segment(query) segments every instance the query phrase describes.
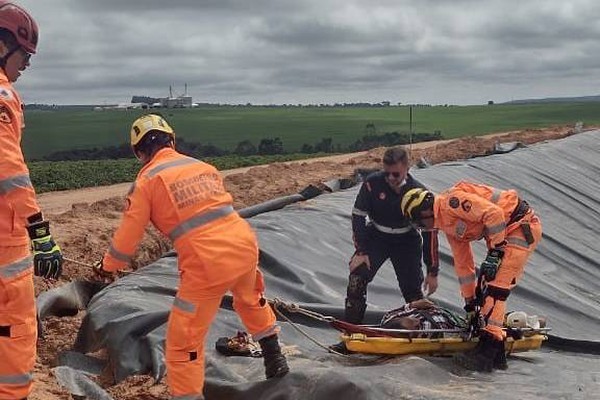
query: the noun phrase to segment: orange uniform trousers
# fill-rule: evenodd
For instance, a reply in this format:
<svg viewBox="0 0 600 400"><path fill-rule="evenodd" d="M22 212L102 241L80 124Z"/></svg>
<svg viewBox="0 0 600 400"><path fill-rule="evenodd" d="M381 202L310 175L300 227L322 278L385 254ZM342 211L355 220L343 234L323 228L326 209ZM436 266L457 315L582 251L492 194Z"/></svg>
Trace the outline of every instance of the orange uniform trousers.
<svg viewBox="0 0 600 400"><path fill-rule="evenodd" d="M229 290L233 296L233 306L248 331L257 340L277 333L276 317L263 295L264 283L262 275L258 268L258 248L254 235L244 235L226 246L207 243L207 231L198 234L198 243L194 243L194 237L185 237L185 245L175 242L181 274L180 286L169 317L166 340L166 352L167 382L174 399L201 398L204 384L204 360L205 338L211 324L220 306L222 298ZM241 231L247 232L247 221L238 218L231 221L229 232ZM202 247L207 251L199 251Z"/></svg>
<svg viewBox="0 0 600 400"><path fill-rule="evenodd" d="M32 375L35 363L36 351L37 328L33 276L33 264L30 252L29 246L17 246L13 247L0 247L0 399L23 399L30 394L32 386Z"/></svg>
<svg viewBox="0 0 600 400"><path fill-rule="evenodd" d="M506 239L507 243L502 261L497 273L496 277L493 281L488 283L488 293L492 290L497 292L497 289L506 291L506 296L516 286L523 274L525 266L531 254L535 249L539 243L542 237L542 227L539 218L530 211L523 219L508 226L506 230ZM504 318L506 311L506 300L498 299L488 295L485 300L481 310L482 315L486 318L486 324L485 330L491 334L499 340L504 340L506 336L506 332L501 328L504 326ZM521 227L521 223L529 223L530 229L535 242L528 244Z"/></svg>

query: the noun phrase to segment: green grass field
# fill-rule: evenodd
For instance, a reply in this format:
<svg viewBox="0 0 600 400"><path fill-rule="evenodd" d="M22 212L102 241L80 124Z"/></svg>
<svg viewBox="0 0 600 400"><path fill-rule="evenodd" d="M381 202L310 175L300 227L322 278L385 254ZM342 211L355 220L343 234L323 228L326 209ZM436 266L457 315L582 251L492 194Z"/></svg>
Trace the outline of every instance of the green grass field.
<svg viewBox="0 0 600 400"><path fill-rule="evenodd" d="M409 106L350 108L335 107L311 108L289 107L284 108L216 106L191 109L159 110L171 123L179 136L188 141L214 145L232 151L240 141L249 140L256 146L261 139L280 137L287 152L296 152L304 143L313 145L325 138L332 138L334 145L346 146L368 133L367 124L373 124L378 134L395 131L409 132ZM532 127L541 127L559 124L575 124L578 120L588 124L600 124L600 102L583 103L432 107L413 107L413 132L433 132L438 129L445 138L451 138ZM137 110L92 111L91 106L89 111L66 110L46 111L26 110L26 129L22 139L26 159L39 159L55 151L119 145L128 141L129 128L133 120L145 111Z"/></svg>

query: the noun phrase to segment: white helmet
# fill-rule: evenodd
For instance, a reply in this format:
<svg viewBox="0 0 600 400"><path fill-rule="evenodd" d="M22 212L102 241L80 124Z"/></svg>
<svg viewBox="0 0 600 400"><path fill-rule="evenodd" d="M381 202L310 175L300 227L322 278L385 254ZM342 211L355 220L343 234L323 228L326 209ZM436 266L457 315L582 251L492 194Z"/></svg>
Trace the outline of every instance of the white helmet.
<svg viewBox="0 0 600 400"><path fill-rule="evenodd" d="M528 326L527 315L525 312L521 311L516 311L508 314L506 318L506 323L507 327L514 328L525 328Z"/></svg>

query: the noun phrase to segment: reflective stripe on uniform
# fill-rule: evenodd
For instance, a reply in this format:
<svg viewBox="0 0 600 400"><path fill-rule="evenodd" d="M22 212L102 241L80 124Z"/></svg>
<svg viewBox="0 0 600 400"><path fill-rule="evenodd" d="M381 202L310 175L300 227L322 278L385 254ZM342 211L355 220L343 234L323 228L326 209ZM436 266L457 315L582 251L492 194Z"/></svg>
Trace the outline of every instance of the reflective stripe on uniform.
<svg viewBox="0 0 600 400"><path fill-rule="evenodd" d="M185 157L187 158L179 159L164 163L155 167L148 171L145 175L150 178L162 171L170 168L189 164L201 162L199 160L189 157Z"/></svg>
<svg viewBox="0 0 600 400"><path fill-rule="evenodd" d="M501 222L501 223L491 226L486 226L485 228L485 232L487 235L491 235L496 234L502 232L506 229L506 224L505 222Z"/></svg>
<svg viewBox="0 0 600 400"><path fill-rule="evenodd" d="M21 385L26 384L32 381L33 379L32 374L30 373L24 373L26 374L14 375L0 375L0 384L10 384Z"/></svg>
<svg viewBox="0 0 600 400"><path fill-rule="evenodd" d="M133 255L129 255L121 252L115 249L111 242L111 244L108 249L108 254L117 260L124 262L130 262L133 257Z"/></svg>
<svg viewBox="0 0 600 400"><path fill-rule="evenodd" d="M412 226L408 226L399 228L393 228L385 226L380 225L374 222L372 222L373 226L378 230L381 232L391 234L403 234L409 232L413 230Z"/></svg>
<svg viewBox="0 0 600 400"><path fill-rule="evenodd" d="M3 195L15 189L20 188L25 188L32 187L32 184L29 175L25 174L26 175L20 175L9 178L8 179L0 180L0 195Z"/></svg>
<svg viewBox="0 0 600 400"><path fill-rule="evenodd" d="M188 395L172 396L171 399L174 400L204 400L204 398L202 394L186 394Z"/></svg>
<svg viewBox="0 0 600 400"><path fill-rule="evenodd" d="M459 280L460 285L468 284L476 281L477 278L475 273L471 274L466 276L458 277L458 282Z"/></svg>
<svg viewBox="0 0 600 400"><path fill-rule="evenodd" d="M13 277L22 272L28 269L33 267L33 257L29 256L21 260L16 261L6 265L0 266L0 277L5 278L9 278Z"/></svg>
<svg viewBox="0 0 600 400"><path fill-rule="evenodd" d="M178 297L175 297L173 304L174 307L178 308L183 311L190 313L195 313L196 309L196 306L192 303L182 299Z"/></svg>
<svg viewBox="0 0 600 400"><path fill-rule="evenodd" d="M179 237L192 230L215 220L228 215L234 212L234 208L230 205L227 205L192 217L182 222L173 229L168 235L171 241L175 241Z"/></svg>
<svg viewBox="0 0 600 400"><path fill-rule="evenodd" d="M127 193L127 196L130 196L134 191L136 186L136 182L133 182L133 183L130 187Z"/></svg>
<svg viewBox="0 0 600 400"><path fill-rule="evenodd" d="M361 216L365 217L369 215L368 214L366 211L361 210L357 208L353 208L352 210L352 214L354 215Z"/></svg>
<svg viewBox="0 0 600 400"><path fill-rule="evenodd" d="M529 245L526 240L518 237L507 237L506 240L508 244L513 244L522 247L527 248L525 249L529 248Z"/></svg>

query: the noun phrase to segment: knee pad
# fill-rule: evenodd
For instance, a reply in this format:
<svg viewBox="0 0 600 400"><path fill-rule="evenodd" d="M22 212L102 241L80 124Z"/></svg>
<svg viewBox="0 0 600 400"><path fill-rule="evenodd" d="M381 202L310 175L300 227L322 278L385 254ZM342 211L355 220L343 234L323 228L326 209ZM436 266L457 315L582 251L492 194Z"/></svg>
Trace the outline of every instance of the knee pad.
<svg viewBox="0 0 600 400"><path fill-rule="evenodd" d="M491 297L496 300L502 301L506 301L510 294L510 290L508 289L498 287L489 285L486 290L486 296Z"/></svg>

